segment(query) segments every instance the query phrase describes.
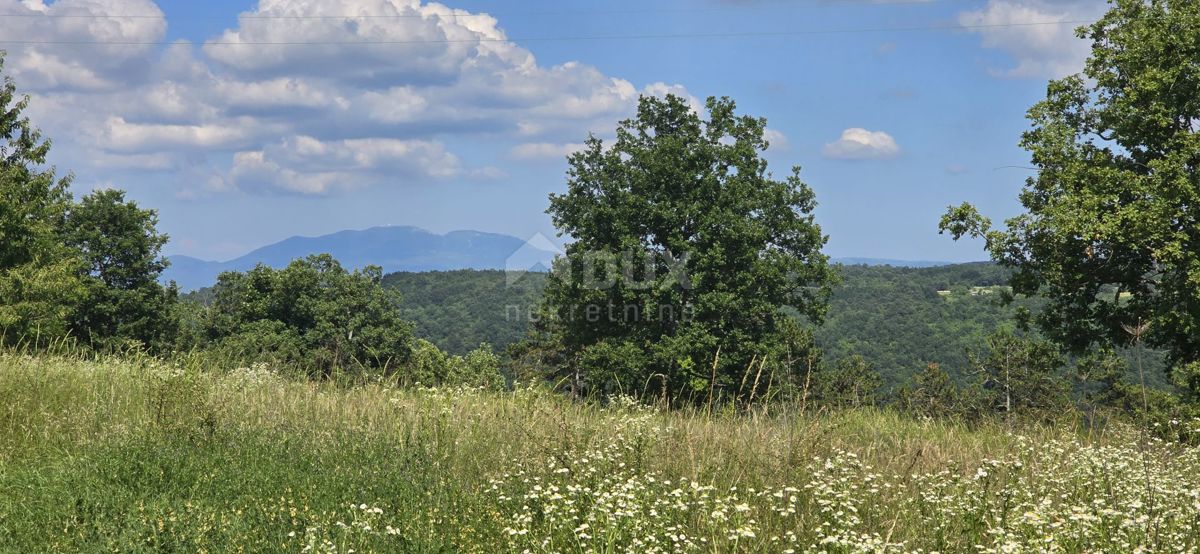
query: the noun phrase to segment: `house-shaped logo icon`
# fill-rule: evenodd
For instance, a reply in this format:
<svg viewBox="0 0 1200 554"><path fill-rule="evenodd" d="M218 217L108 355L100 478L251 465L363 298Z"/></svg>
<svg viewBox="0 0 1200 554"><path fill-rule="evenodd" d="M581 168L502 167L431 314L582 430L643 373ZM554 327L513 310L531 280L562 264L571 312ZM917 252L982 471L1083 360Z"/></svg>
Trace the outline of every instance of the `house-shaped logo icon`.
<svg viewBox="0 0 1200 554"><path fill-rule="evenodd" d="M551 269L555 258L565 254L561 247L547 237L540 233L535 233L505 260L506 286L512 286L522 278L527 272L547 272Z"/></svg>

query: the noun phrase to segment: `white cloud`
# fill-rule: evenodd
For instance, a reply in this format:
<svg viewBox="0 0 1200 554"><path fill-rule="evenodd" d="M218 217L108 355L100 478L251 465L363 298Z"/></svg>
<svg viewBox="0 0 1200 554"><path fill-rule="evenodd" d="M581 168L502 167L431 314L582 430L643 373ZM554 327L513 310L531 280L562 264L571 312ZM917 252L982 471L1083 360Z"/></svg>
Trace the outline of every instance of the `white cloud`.
<svg viewBox="0 0 1200 554"><path fill-rule="evenodd" d="M561 159L571 154L580 151L586 146L581 143L568 143L564 144L544 143L523 143L512 148L510 153L513 158L520 160Z"/></svg>
<svg viewBox="0 0 1200 554"><path fill-rule="evenodd" d="M440 179L455 177L463 173L462 163L440 143L414 140L378 139L354 139L326 142L307 136L295 136L267 146L262 150L237 152L229 178L237 187L255 190L273 190L304 194L324 194L387 181L398 183L414 177Z"/></svg>
<svg viewBox="0 0 1200 554"><path fill-rule="evenodd" d="M467 65L482 67L534 67L533 57L529 52L506 41L494 18L432 3L423 5L416 0L261 0L257 9L241 14L237 28L228 30L205 44L204 50L211 58L236 71L250 75L307 75L352 80L363 83L390 84L401 82L452 82ZM335 16L361 14L374 16L352 19ZM287 18L297 16L332 16L316 18ZM337 43L334 47L309 43Z"/></svg>
<svg viewBox="0 0 1200 554"><path fill-rule="evenodd" d="M30 114L71 158L55 161L80 173L126 170L175 171L188 190L224 191L242 188L312 194L331 194L389 181L380 177L385 171L398 170L408 183L452 178L493 179L504 173L493 167L466 167L447 145L521 159L564 155L589 133L610 131L618 120L632 115L639 94L680 94L698 111L703 105L682 86L655 82L642 87L579 62L540 66L531 52L508 40L494 17L416 0L260 0L255 7L239 16L238 23L197 47L183 41L169 45L52 45L18 48L10 52L8 69L33 97ZM37 18L35 30L17 28L21 18L0 18L1 35L40 41L162 42L167 26L165 18ZM59 0L47 6L36 0L0 0L0 12L49 12L103 14L162 14L151 0ZM285 18L261 16L356 15L405 17ZM204 171L178 171L200 165Z"/></svg>
<svg viewBox="0 0 1200 554"><path fill-rule="evenodd" d="M214 82L214 91L221 100L221 104L232 109L257 110L266 110L280 108L308 108L315 109L328 108L338 105L340 99L336 91L322 85L297 78L282 77L260 81L245 82L229 80L222 80Z"/></svg>
<svg viewBox="0 0 1200 554"><path fill-rule="evenodd" d="M1084 21L1091 21L1103 12L1105 4L1101 2L1077 0L1060 1L1046 0L989 0L984 8L962 12L958 16L958 22L980 36L984 47L1004 51L1013 61L1008 68L989 68L993 75L1004 77L1031 78L1058 78L1081 71L1091 45L1075 36L1074 29Z"/></svg>
<svg viewBox="0 0 1200 554"><path fill-rule="evenodd" d="M0 18L0 33L12 46L8 47L10 63L7 69L25 87L44 89L64 88L94 90L113 89L144 77L147 57L154 51L153 42L161 40L166 33L166 20L156 3L149 0L59 0L47 5L41 0L0 0L0 11L13 16ZM148 17L92 17L106 14L135 14ZM119 42L144 44L91 44L98 42ZM67 14L80 17L60 17Z"/></svg>
<svg viewBox="0 0 1200 554"><path fill-rule="evenodd" d="M401 123L419 120L429 106L429 101L411 86L401 86L379 91L368 91L362 94L359 101L366 109L370 116L386 123Z"/></svg>
<svg viewBox="0 0 1200 554"><path fill-rule="evenodd" d="M892 158L899 154L900 148L892 137L884 131L871 131L860 128L848 128L843 131L839 140L825 144L822 150L822 155L827 158L848 160L881 159Z"/></svg>
<svg viewBox="0 0 1200 554"><path fill-rule="evenodd" d="M785 134L780 131L769 128L765 128L763 133L764 139L768 141L770 148L776 151L782 150L786 150L790 148L790 142Z"/></svg>
<svg viewBox="0 0 1200 554"><path fill-rule="evenodd" d="M161 171L176 169L177 161L173 156L163 153L141 154L123 154L102 152L91 160L96 167L114 169L127 169Z"/></svg>
<svg viewBox="0 0 1200 554"><path fill-rule="evenodd" d="M105 146L113 151L122 152L144 152L171 147L195 147L205 149L227 147L232 147L245 142L249 134L247 127L251 122L247 121L225 125L206 124L192 125L131 123L120 117L110 117L103 132L108 141Z"/></svg>
<svg viewBox="0 0 1200 554"><path fill-rule="evenodd" d="M684 86L679 84L671 85L661 82L658 82L645 86L641 93L647 96L665 97L668 93L684 98L693 112L700 114L704 112L704 103L699 99L689 94Z"/></svg>

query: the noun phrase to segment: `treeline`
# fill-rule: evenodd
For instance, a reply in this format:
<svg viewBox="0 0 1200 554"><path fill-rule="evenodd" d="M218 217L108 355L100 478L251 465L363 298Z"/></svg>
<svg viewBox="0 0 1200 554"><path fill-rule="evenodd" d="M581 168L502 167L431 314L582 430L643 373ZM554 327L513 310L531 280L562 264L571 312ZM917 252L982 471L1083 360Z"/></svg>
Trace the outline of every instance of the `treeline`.
<svg viewBox="0 0 1200 554"><path fill-rule="evenodd" d="M991 334L1002 328L1016 328L1015 316L1020 308L1036 311L1042 302L1024 297L1006 303L1002 290L1011 272L996 264L984 262L927 268L853 265L837 267L842 281L832 292L824 324L814 330L814 339L825 361L836 364L856 356L877 371L884 391L894 393L933 363L944 369L953 384L971 384L970 353L981 348ZM464 354L485 341L501 351L525 338L531 326L530 314L536 315L547 273L526 273L512 280L501 270L460 270L435 272L399 272L386 275L382 282L402 293L401 314L414 325L414 333L451 353ZM1143 359L1150 384L1158 389L1168 389L1161 352L1147 351ZM1119 351L1131 369L1134 361L1131 348Z"/></svg>
<svg viewBox="0 0 1200 554"><path fill-rule="evenodd" d="M261 265L247 272L228 272L221 274L215 287L185 296L179 311L181 332L177 341L179 350L213 352L231 359L249 362L267 362L322 378L346 373L389 380L400 385L484 384L497 387L504 384L499 359L488 345L479 343L461 356L448 355L428 341L414 338L411 324L400 314L401 297L396 289L382 286L382 272L376 265L349 272L327 253L296 260L282 270Z"/></svg>
<svg viewBox="0 0 1200 554"><path fill-rule="evenodd" d="M22 113L29 99L17 95L13 81L6 79L0 93L0 347L37 351L49 348L79 352L115 353L140 352L164 357L205 356L236 364L264 363L322 378L349 374L393 381L398 384L503 386L499 359L486 344L462 356L447 355L426 341L413 339L411 325L401 317L396 291L382 286L382 272L377 266L349 272L328 254L296 260L283 270L260 266L247 272L225 272L211 289L182 301L174 284L164 286L158 282L168 262L160 253L169 238L157 230L157 213L140 207L118 190L96 190L76 200L70 191L70 178L58 178L46 164L50 145Z"/></svg>

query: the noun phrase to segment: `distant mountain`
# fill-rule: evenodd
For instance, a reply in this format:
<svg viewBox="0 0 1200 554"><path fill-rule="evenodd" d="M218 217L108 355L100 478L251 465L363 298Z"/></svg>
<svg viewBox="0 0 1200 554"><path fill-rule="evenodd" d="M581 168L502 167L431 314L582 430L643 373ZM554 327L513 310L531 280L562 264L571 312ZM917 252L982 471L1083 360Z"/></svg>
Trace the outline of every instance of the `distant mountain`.
<svg viewBox="0 0 1200 554"><path fill-rule="evenodd" d="M360 268L367 265L379 265L387 273L399 271L436 271L468 269L541 269L548 266L555 253L553 243L539 235L536 241L527 242L514 236L474 231L455 231L442 235L411 226L389 226L357 230L349 230L316 237L293 237L258 249L238 258L223 262L207 261L187 256L170 256L171 265L162 276L163 281L173 280L185 291L211 286L222 271L246 271L261 263L274 268L284 267L294 259L321 253L330 253L347 268Z"/></svg>
<svg viewBox="0 0 1200 554"><path fill-rule="evenodd" d="M260 263L277 268L284 267L294 259L321 253L330 253L348 268L360 268L367 265L379 265L387 273L479 269L546 271L557 250L556 244L538 234L528 241L509 235L466 230L437 234L413 226L388 226L357 230L347 230L316 237L293 237L255 250L236 259L225 261L208 261L181 255L169 257L171 265L162 276L164 281L174 280L184 292L211 286L222 271L247 271ZM848 265L888 266L918 268L951 265L947 262L862 258L833 258L833 262Z"/></svg>
<svg viewBox="0 0 1200 554"><path fill-rule="evenodd" d="M953 262L939 261L882 259L878 258L848 257L836 257L831 259L831 263L838 263L846 265L885 266L913 268L924 268L957 265Z"/></svg>

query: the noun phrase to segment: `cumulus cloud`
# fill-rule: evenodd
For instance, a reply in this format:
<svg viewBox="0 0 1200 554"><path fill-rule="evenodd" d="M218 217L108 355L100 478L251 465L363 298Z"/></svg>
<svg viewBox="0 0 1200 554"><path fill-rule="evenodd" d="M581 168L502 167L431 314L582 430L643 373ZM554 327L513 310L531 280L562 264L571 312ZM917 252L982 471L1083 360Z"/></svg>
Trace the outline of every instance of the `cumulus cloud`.
<svg viewBox="0 0 1200 554"><path fill-rule="evenodd" d="M516 146L511 149L510 153L513 158L520 160L534 160L561 159L571 154L580 151L586 146L581 143L568 143L564 144L546 143L525 143Z"/></svg>
<svg viewBox="0 0 1200 554"><path fill-rule="evenodd" d="M679 94L699 111L703 104L680 85L651 83L640 86L577 61L548 66L539 64L531 52L508 40L495 17L417 0L262 0L239 16L236 24L197 46L183 41L164 46L166 17L0 18L2 36L49 42L115 42L151 44L33 45L12 49L7 65L21 88L34 94L30 115L59 143L55 151L75 154L68 165L79 171L120 168L202 175L192 186L210 191L245 190L307 194L331 194L401 179L411 181L494 178L503 172L493 167L470 167L447 147L493 149L501 143L511 158L524 159L566 155L591 131L610 130L616 121L632 114L638 94ZM152 0L0 0L0 12L33 14L162 15Z"/></svg>
<svg viewBox="0 0 1200 554"><path fill-rule="evenodd" d="M641 93L647 96L654 96L662 98L669 94L684 98L693 112L700 113L704 112L704 103L699 99L689 94L685 87L681 85L670 85L660 82L645 86Z"/></svg>
<svg viewBox="0 0 1200 554"><path fill-rule="evenodd" d="M124 152L140 152L175 147L191 147L203 149L209 149L235 146L245 142L249 133L246 126L252 122L247 121L239 122L233 121L228 124L200 124L192 125L131 123L120 117L110 117L103 132L108 141L105 146L113 151Z"/></svg>
<svg viewBox="0 0 1200 554"><path fill-rule="evenodd" d="M463 167L458 158L445 150L443 144L427 141L387 139L354 139L326 142L307 136L295 136L267 146L262 150L236 152L230 174L232 182L240 188L258 188L303 194L324 194L358 187L372 180L390 180L409 178L446 178L460 176ZM372 177L364 180L363 175Z"/></svg>
<svg viewBox="0 0 1200 554"><path fill-rule="evenodd" d="M1081 71L1089 50L1089 44L1075 36L1074 29L1084 22L1090 21L1102 14L1106 4L1101 2L1072 0L990 0L983 8L961 12L958 16L958 22L980 36L984 47L1004 51L1013 61L1008 67L990 67L991 74L1002 77L1027 78L1058 78Z"/></svg>
<svg viewBox="0 0 1200 554"><path fill-rule="evenodd" d="M766 128L763 133L764 139L768 141L770 148L777 151L780 150L786 150L790 148L790 143L787 137L783 132L770 128Z"/></svg>
<svg viewBox="0 0 1200 554"><path fill-rule="evenodd" d="M237 28L228 30L204 45L205 52L214 60L238 72L255 77L265 75L305 75L343 79L379 85L419 82L450 83L456 79L465 65L487 68L536 68L532 54L506 40L495 19L485 14L475 14L433 3L424 5L416 0L261 0L256 10L241 14ZM373 16L353 19L339 16L359 14Z"/></svg>
<svg viewBox="0 0 1200 554"><path fill-rule="evenodd" d="M860 128L848 128L843 131L838 141L825 144L822 150L822 155L827 158L849 160L881 159L892 158L899 154L900 148L892 137L884 131L871 131Z"/></svg>
<svg viewBox="0 0 1200 554"><path fill-rule="evenodd" d="M144 78L146 70L145 60L155 49L151 43L162 40L168 24L159 7L151 0L59 0L47 5L41 0L0 0L0 10L11 16L0 18L0 35L10 42L8 71L25 87L41 89L75 89L98 90L113 89ZM136 14L143 17L106 17L107 14ZM121 41L128 44L91 44Z"/></svg>

